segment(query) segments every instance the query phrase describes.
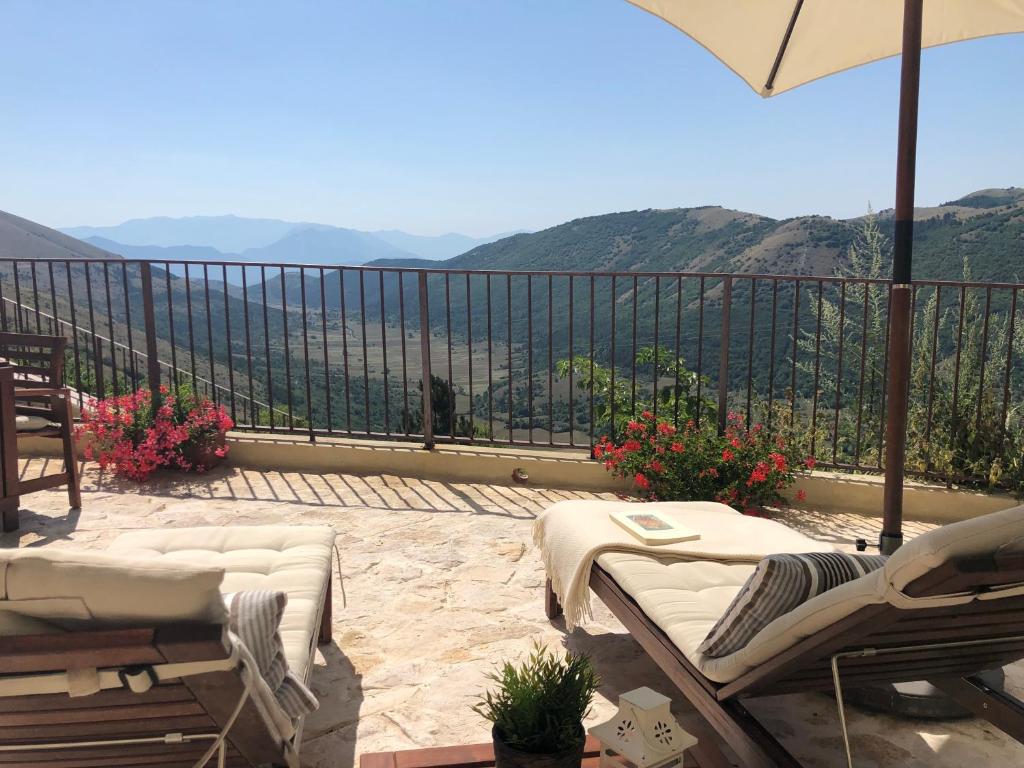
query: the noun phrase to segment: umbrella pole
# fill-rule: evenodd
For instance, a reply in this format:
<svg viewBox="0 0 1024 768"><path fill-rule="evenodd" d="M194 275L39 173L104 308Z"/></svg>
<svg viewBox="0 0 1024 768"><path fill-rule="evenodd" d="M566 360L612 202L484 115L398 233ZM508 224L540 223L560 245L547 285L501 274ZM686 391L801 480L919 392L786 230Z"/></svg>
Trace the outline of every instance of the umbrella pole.
<svg viewBox="0 0 1024 768"><path fill-rule="evenodd" d="M922 25L922 0L905 0L904 9L898 137L893 269L890 314L888 389L888 412L886 423L885 472L883 524L879 545L882 554L892 554L902 543L902 517L904 470L911 367L912 273L913 222Z"/></svg>

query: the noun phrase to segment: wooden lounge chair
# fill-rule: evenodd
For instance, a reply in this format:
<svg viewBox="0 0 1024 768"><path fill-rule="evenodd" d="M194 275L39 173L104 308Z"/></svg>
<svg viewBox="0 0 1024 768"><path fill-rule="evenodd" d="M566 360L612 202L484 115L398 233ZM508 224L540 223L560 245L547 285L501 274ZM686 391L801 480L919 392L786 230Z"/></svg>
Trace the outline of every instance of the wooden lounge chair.
<svg viewBox="0 0 1024 768"><path fill-rule="evenodd" d="M248 650L227 629L223 592L265 589L284 591L290 596L279 628L289 666L299 679L308 682L317 643L330 641L331 559L334 535L330 528L289 526L151 530L122 536L106 553L47 548L0 551L0 673L0 767L192 766L211 753L213 766L222 736L225 766L298 766L303 723L287 716L260 675Z"/></svg>
<svg viewBox="0 0 1024 768"><path fill-rule="evenodd" d="M766 626L742 651L714 660L695 651L701 640L720 615L752 570L702 562L683 562L637 554L605 553L593 565L589 585L746 767L800 766L793 756L751 715L741 700L745 697L811 691L835 692L839 697L841 726L848 747L842 705L842 688L927 679L970 711L1024 743L1024 704L1006 693L991 689L974 675L1024 658L1024 506L936 529L909 542L889 559L885 567L812 599ZM560 609L549 583L545 602L549 618L559 615Z"/></svg>
<svg viewBox="0 0 1024 768"><path fill-rule="evenodd" d="M66 341L65 337L0 332L0 421L0 464L2 468L2 495L0 499L0 515L3 533L18 529L18 508L21 496L38 490L66 485L68 489L69 505L73 509L81 506L77 459L73 439L73 418L70 391L63 387L63 370ZM17 437L29 436L62 440L64 465L62 471L24 480L19 475Z"/></svg>

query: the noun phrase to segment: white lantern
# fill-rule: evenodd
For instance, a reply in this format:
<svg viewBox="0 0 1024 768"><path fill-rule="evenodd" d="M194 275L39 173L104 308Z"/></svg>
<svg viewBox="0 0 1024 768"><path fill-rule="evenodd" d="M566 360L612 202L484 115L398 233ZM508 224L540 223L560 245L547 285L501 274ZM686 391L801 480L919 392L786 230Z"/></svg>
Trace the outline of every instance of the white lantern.
<svg viewBox="0 0 1024 768"><path fill-rule="evenodd" d="M685 750L695 745L698 741L693 735L682 729L670 711L671 700L649 688L643 687L620 695L618 712L613 718L590 729L590 734L601 742L600 768L668 768L681 764Z"/></svg>

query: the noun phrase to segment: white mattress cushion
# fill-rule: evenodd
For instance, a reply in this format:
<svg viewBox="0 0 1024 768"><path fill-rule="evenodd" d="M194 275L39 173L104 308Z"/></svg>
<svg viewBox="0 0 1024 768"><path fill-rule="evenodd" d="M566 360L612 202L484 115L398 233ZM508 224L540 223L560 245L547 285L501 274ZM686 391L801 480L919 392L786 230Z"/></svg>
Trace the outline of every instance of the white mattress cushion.
<svg viewBox="0 0 1024 768"><path fill-rule="evenodd" d="M596 561L636 602L700 672L717 683L730 682L802 640L865 606L897 600L896 593L915 579L954 557L993 553L1007 546L1019 546L1024 534L1024 506L940 527L916 538L896 551L882 568L814 597L765 626L741 651L719 658L706 657L696 649L754 570L755 565L727 565L711 562L683 562L670 558L658 558L640 554L604 554Z"/></svg>
<svg viewBox="0 0 1024 768"><path fill-rule="evenodd" d="M227 613L219 592L223 570L211 564L194 562L173 564L144 557L53 547L0 550L0 610L38 619L65 628L80 626L133 626L183 620L220 623L226 621Z"/></svg>
<svg viewBox="0 0 1024 768"><path fill-rule="evenodd" d="M288 600L280 626L280 633L289 667L300 680L308 680L309 652L318 629L317 618L331 575L331 557L335 534L331 527L295 526L233 526L204 528L148 530L122 534L110 547L111 552L141 556L160 563L197 562L225 571L220 591L227 593L255 590L281 591L287 594Z"/></svg>

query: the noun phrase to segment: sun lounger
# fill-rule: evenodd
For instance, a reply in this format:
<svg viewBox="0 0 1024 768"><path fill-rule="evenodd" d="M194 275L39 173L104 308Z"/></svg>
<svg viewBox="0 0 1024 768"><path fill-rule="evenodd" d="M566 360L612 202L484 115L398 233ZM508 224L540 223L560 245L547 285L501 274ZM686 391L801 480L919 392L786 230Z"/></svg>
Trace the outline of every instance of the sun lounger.
<svg viewBox="0 0 1024 768"><path fill-rule="evenodd" d="M1024 705L1007 694L990 689L973 675L1024 658L1024 506L943 527L913 539L890 557L884 567L813 598L767 625L742 650L716 659L705 656L696 650L754 570L755 564L690 561L633 552L604 552L591 568L590 586L747 768L800 765L744 707L742 697L809 691L842 692L842 688L927 679L968 709L1019 741L1024 741ZM549 616L558 615L558 604L549 587L545 600ZM743 518L736 518L737 535L742 535Z"/></svg>
<svg viewBox="0 0 1024 768"><path fill-rule="evenodd" d="M53 547L0 551L0 766L191 766L218 753L222 740L224 765L251 766L268 765L297 766L303 720L289 717L258 671L252 652L228 632L224 593L258 590L284 591L289 597L279 630L289 669L301 682L309 680L316 643L330 640L331 561L334 533L330 528L290 526L169 529L124 534L105 553Z"/></svg>

